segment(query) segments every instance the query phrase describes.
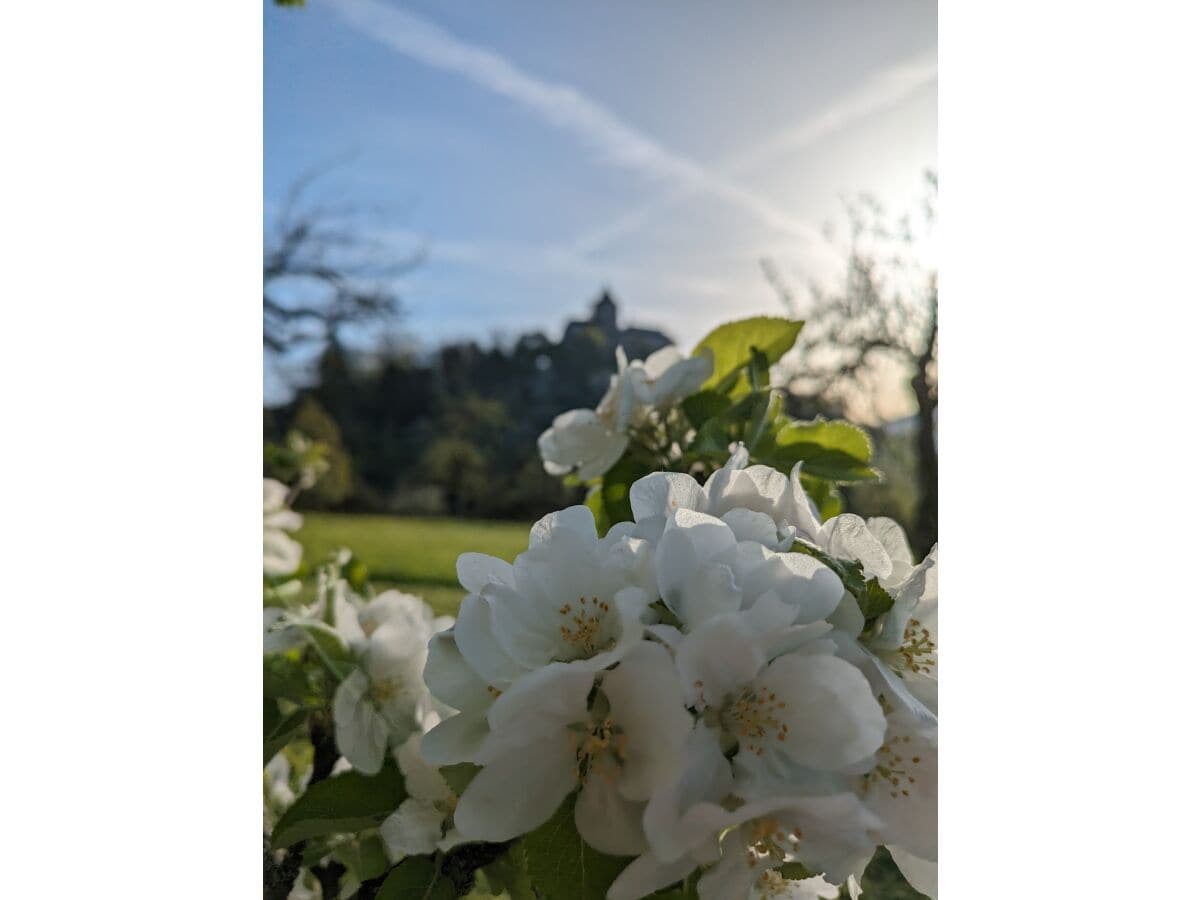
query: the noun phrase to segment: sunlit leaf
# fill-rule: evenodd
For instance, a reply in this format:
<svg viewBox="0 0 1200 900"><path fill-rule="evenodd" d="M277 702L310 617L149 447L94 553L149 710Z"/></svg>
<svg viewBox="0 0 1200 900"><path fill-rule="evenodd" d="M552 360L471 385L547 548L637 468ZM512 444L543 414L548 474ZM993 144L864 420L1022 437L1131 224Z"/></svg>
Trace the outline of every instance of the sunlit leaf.
<svg viewBox="0 0 1200 900"><path fill-rule="evenodd" d="M731 392L736 395L750 389L750 380L743 369L752 363L755 348L761 353L761 359L768 365L775 363L794 345L803 325L803 321L761 316L724 324L716 328L700 341L692 355L697 355L703 347L711 348L714 358L714 372L701 388Z"/></svg>

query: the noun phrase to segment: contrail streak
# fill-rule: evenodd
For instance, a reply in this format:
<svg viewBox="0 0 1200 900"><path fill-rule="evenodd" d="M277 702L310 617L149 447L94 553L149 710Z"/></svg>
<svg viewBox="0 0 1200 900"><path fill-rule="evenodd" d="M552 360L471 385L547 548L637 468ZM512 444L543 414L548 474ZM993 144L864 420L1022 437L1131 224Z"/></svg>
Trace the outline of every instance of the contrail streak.
<svg viewBox="0 0 1200 900"><path fill-rule="evenodd" d="M937 78L937 59L931 55L915 58L879 73L856 91L841 98L822 112L724 162L715 169L723 174L714 177L734 178L739 177L785 155L807 147L854 122L897 104ZM695 193L690 186L681 184L627 213L610 224L590 231L572 243L572 249L581 254L592 253L642 226L660 212Z"/></svg>
<svg viewBox="0 0 1200 900"><path fill-rule="evenodd" d="M480 87L522 105L548 123L576 135L613 165L672 182L685 193L704 192L744 209L772 227L805 240L822 241L819 229L782 211L763 198L686 156L673 152L571 86L539 79L490 49L462 41L430 21L377 0L339 0L332 5L345 21L366 35L423 64L464 77Z"/></svg>

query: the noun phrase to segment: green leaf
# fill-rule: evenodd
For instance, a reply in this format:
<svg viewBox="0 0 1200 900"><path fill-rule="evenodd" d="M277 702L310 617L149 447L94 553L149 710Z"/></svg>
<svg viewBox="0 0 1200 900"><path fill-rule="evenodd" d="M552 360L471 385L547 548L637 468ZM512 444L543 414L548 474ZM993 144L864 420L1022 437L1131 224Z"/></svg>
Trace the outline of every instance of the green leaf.
<svg viewBox="0 0 1200 900"><path fill-rule="evenodd" d="M264 738L263 763L265 765L298 734L305 724L307 717L307 711L303 709L296 710L286 716L281 712L277 701L264 698L263 715Z"/></svg>
<svg viewBox="0 0 1200 900"><path fill-rule="evenodd" d="M895 603L894 599L879 583L877 578L871 578L866 584L861 595L856 597L861 611L865 619L869 621L889 611Z"/></svg>
<svg viewBox="0 0 1200 900"><path fill-rule="evenodd" d="M537 900L530 880L524 847L519 843L513 845L503 854L481 870L486 879L489 889L494 897L505 892L510 900Z"/></svg>
<svg viewBox="0 0 1200 900"><path fill-rule="evenodd" d="M375 896L377 900L455 900L457 892L451 882L443 877L433 861L426 857L413 856L406 859L393 869L383 883Z"/></svg>
<svg viewBox="0 0 1200 900"><path fill-rule="evenodd" d="M333 852L334 857L345 866L353 877L360 882L378 877L388 870L390 863L384 843L378 835L373 834L339 845Z"/></svg>
<svg viewBox="0 0 1200 900"><path fill-rule="evenodd" d="M366 776L357 772L348 772L319 782L309 787L281 817L272 834L272 844L276 849L287 847L301 840L332 833L351 833L377 825L397 808L407 795L402 776L393 765L387 764L376 776Z"/></svg>
<svg viewBox="0 0 1200 900"><path fill-rule="evenodd" d="M600 853L583 842L575 827L574 816L575 796L570 795L552 818L522 840L531 883L542 900L604 900L608 888L630 861L630 857L615 857Z"/></svg>
<svg viewBox="0 0 1200 900"><path fill-rule="evenodd" d="M803 472L815 477L839 483L877 480L880 474L870 466L872 450L870 439L866 432L848 422L816 420L811 422L792 422L780 428L773 437L772 446L763 449L763 456L769 463L782 471L789 471L797 461L803 462Z"/></svg>
<svg viewBox="0 0 1200 900"><path fill-rule="evenodd" d="M756 348L768 365L775 363L794 346L804 322L772 317L755 317L722 325L710 332L697 346L692 356L698 355L706 347L712 349L714 360L713 372L701 389L722 390L737 395L750 388L750 380L742 370L751 364Z"/></svg>
<svg viewBox="0 0 1200 900"><path fill-rule="evenodd" d="M843 499L840 492L834 483L810 475L801 470L801 485L809 499L817 506L818 513L820 520L827 520L840 514L843 510Z"/></svg>
<svg viewBox="0 0 1200 900"><path fill-rule="evenodd" d="M483 767L470 763L460 763L441 767L439 771L443 778L451 789L456 795L461 796L470 782Z"/></svg>
<svg viewBox="0 0 1200 900"><path fill-rule="evenodd" d="M344 679L357 665L352 652L337 632L331 627L322 623L301 621L295 624L306 636L315 649L321 660L338 680Z"/></svg>
<svg viewBox="0 0 1200 900"><path fill-rule="evenodd" d="M801 880L813 877L816 873L810 872L806 867L799 863L794 862L785 863L779 867L779 873L784 879L791 880Z"/></svg>
<svg viewBox="0 0 1200 900"><path fill-rule="evenodd" d="M770 363L765 353L756 346L751 348L751 358L747 370L747 374L752 390L770 389L769 367Z"/></svg>
<svg viewBox="0 0 1200 900"><path fill-rule="evenodd" d="M263 693L265 698L278 699L285 699L295 703L302 703L313 694L304 666L297 660L285 654L263 655Z"/></svg>
<svg viewBox="0 0 1200 900"><path fill-rule="evenodd" d="M881 846L876 851L875 855L860 879L863 892L861 896L867 900L874 898L890 898L890 900L925 900L926 896L910 886L894 863L887 849Z"/></svg>
<svg viewBox="0 0 1200 900"><path fill-rule="evenodd" d="M709 390L696 393L683 400L681 405L686 416L693 426L698 428L710 419L723 413L732 405L731 399L725 394Z"/></svg>
<svg viewBox="0 0 1200 900"><path fill-rule="evenodd" d="M595 484L589 489L585 499L585 504L593 514L596 521L597 532L601 536L605 535L611 526L604 504L604 497L602 484Z"/></svg>
<svg viewBox="0 0 1200 900"><path fill-rule="evenodd" d="M894 600L880 584L876 578L867 579L861 562L837 559L805 542L799 541L793 545L793 552L802 552L818 559L832 569L855 599L867 622L887 612L894 604Z"/></svg>
<svg viewBox="0 0 1200 900"><path fill-rule="evenodd" d="M650 468L627 453L604 475L601 483L600 498L604 514L610 526L618 522L634 520L629 498L629 493L632 483L650 472Z"/></svg>
<svg viewBox="0 0 1200 900"><path fill-rule="evenodd" d="M353 589L360 592L364 590L369 580L369 574L368 569L364 562L356 557L344 568L344 575Z"/></svg>
<svg viewBox="0 0 1200 900"><path fill-rule="evenodd" d="M771 419L778 413L780 401L770 390L747 393L721 414L709 419L698 429L697 434L689 448L689 452L710 457L723 464L729 455L729 448L732 443L743 441L749 450L770 432Z"/></svg>

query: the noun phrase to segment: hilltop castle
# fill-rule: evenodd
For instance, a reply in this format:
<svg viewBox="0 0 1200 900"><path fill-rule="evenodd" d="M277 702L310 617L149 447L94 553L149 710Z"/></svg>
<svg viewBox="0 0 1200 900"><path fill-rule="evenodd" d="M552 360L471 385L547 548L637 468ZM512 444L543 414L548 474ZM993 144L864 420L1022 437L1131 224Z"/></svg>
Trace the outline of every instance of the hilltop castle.
<svg viewBox="0 0 1200 900"><path fill-rule="evenodd" d="M617 304L606 289L594 304L591 317L587 320L568 322L564 332L562 342L565 346L581 340L595 341L600 335L610 351L614 352L617 346L623 347L629 359L640 359L672 343L667 336L656 330L630 327L621 329L617 322Z"/></svg>

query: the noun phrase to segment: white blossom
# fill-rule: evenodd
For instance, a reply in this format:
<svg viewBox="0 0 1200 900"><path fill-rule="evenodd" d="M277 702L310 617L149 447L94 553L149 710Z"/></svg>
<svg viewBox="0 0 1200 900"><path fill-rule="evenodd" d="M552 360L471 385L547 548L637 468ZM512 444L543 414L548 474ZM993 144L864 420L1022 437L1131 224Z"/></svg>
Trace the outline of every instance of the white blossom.
<svg viewBox="0 0 1200 900"><path fill-rule="evenodd" d="M629 365L630 377L633 383L635 396L640 403L661 410L674 406L698 391L713 372L713 353L706 347L698 356L684 357L676 347L671 345L654 352L643 361L635 361Z"/></svg>
<svg viewBox="0 0 1200 900"><path fill-rule="evenodd" d="M658 644L642 640L614 669L597 678L595 670L558 662L525 677L493 703L487 714L489 730L476 758L484 766L470 783L456 807L455 823L463 835L473 840L504 841L526 833L549 819L569 792L581 789L575 808L576 827L585 841L599 851L615 855L640 853L647 847L642 828L642 812L652 792L683 765L685 743L692 727L667 649Z"/></svg>
<svg viewBox="0 0 1200 900"><path fill-rule="evenodd" d="M839 896L839 888L819 876L802 879L784 879L777 870L767 870L756 879L750 890L747 900L836 900Z"/></svg>
<svg viewBox="0 0 1200 900"><path fill-rule="evenodd" d="M684 474L655 473L631 485L634 521L616 525L600 539L589 509L577 506L544 517L531 530L529 549L512 562L466 553L458 561L459 579L467 593L454 627L431 636L424 669L432 701L456 711L435 725L419 744L426 765L472 762L482 767L455 805L439 775L428 797L416 795L390 826L414 847L435 848L448 837L447 808L462 839L501 842L521 836L547 821L573 792L576 828L585 842L603 853L636 857L609 889L609 900L642 897L703 869L698 888L702 900L834 897L840 883L853 892L877 845L884 844L919 890L936 891L936 635L937 551L915 566L902 528L891 520L840 516L822 524L802 487L799 465L787 476L765 466L750 466L744 448L702 485ZM613 416L659 400L678 388L665 377L681 361L664 357L663 368L624 366L606 401ZM821 554L860 566L890 594L894 604L867 626L856 600ZM778 869L798 862L815 877L788 881Z"/></svg>
<svg viewBox="0 0 1200 900"><path fill-rule="evenodd" d="M275 479L263 478L263 570L265 575L273 577L287 576L295 572L299 566L303 552L302 546L286 533L297 530L302 525L303 517L286 507L288 487Z"/></svg>
<svg viewBox="0 0 1200 900"><path fill-rule="evenodd" d="M488 729L486 717L493 701L520 681L551 664L561 663L590 674L610 666L643 641L642 617L652 599L645 585L650 546L636 538L618 533L601 540L597 537L594 519L587 507L577 506L544 517L531 530L529 549L511 564L480 554L464 554L458 561L459 580L470 593L462 602L452 634L434 639L425 675L433 695L460 713L440 723L426 738L423 747L428 758L442 764L473 760Z"/></svg>
<svg viewBox="0 0 1200 900"><path fill-rule="evenodd" d="M746 535L753 530L755 519L765 526L771 522L765 515L744 509L731 509L721 518L680 506L663 517L664 524L655 549L655 569L660 598L681 621L685 630L695 628L712 616L752 609L757 616L770 618L777 627L817 622L835 609L844 592L840 580L826 565L806 554L772 550L769 545ZM635 488L658 476L649 476L635 483Z"/></svg>
<svg viewBox="0 0 1200 900"><path fill-rule="evenodd" d="M453 826L453 815L458 799L437 768L426 761L419 752L420 735L415 734L393 750L393 755L404 778L408 796L396 811L387 818L380 827L380 834L393 860L397 860L404 856L431 854L438 850L446 851L465 840Z"/></svg>
<svg viewBox="0 0 1200 900"><path fill-rule="evenodd" d="M361 637L350 637L360 664L339 684L333 699L335 734L339 750L357 770L374 775L380 770L387 747L400 744L420 728L434 704L422 677L429 639L438 627L430 608L417 597L389 590L375 598L359 612L358 621Z"/></svg>
<svg viewBox="0 0 1200 900"><path fill-rule="evenodd" d="M713 363L711 351L706 351L699 356L683 357L675 347L669 346L653 353L644 361L628 362L623 349L618 347L616 353L618 370L611 378L609 388L595 410L575 409L560 414L538 439L538 447L548 474L559 476L574 472L585 481L599 476L616 464L628 447L630 429L643 423L652 410L666 410L697 391L711 374Z"/></svg>
<svg viewBox="0 0 1200 900"><path fill-rule="evenodd" d="M820 528L815 509L800 484L800 463L794 467L789 477L770 467L761 465L747 466L748 452L740 445L728 461L701 486L691 476L681 473L656 473L642 478L631 487L630 500L635 519L651 535L665 527L666 520L674 510L684 509L704 513L726 521L741 540L754 540L773 550L789 550L797 539L814 540Z"/></svg>

